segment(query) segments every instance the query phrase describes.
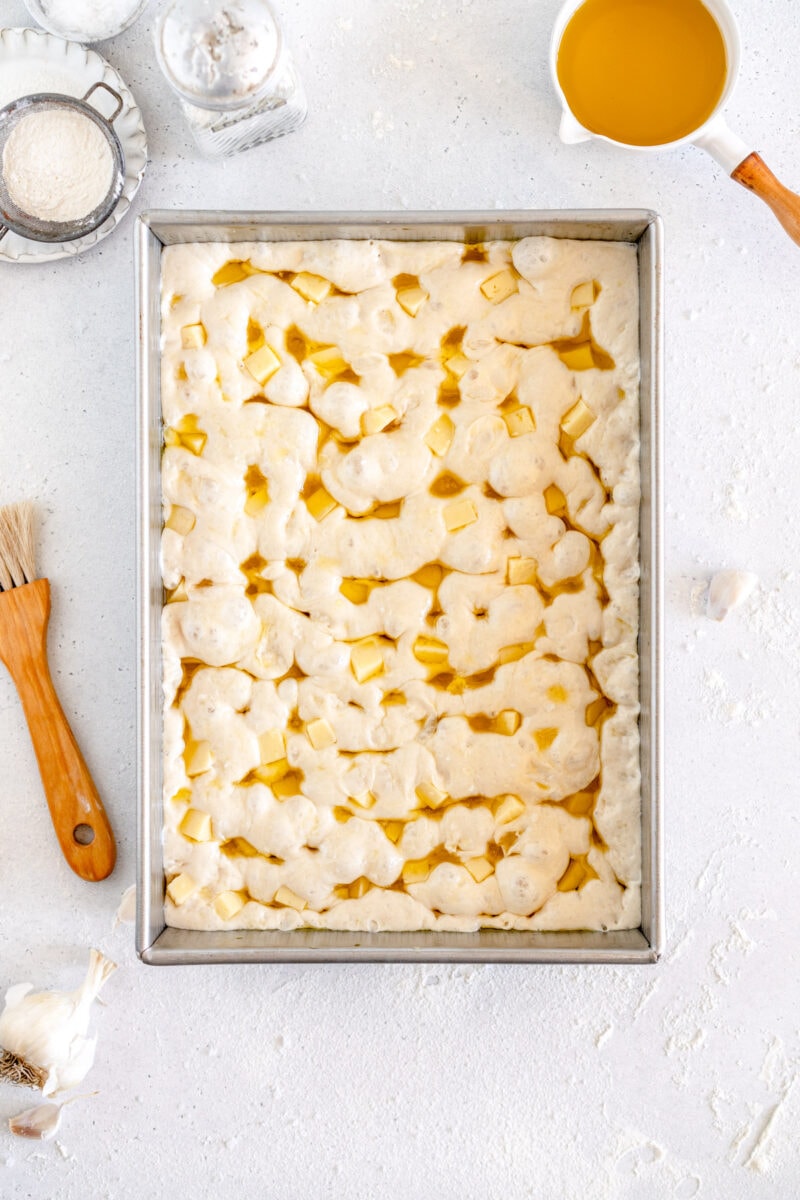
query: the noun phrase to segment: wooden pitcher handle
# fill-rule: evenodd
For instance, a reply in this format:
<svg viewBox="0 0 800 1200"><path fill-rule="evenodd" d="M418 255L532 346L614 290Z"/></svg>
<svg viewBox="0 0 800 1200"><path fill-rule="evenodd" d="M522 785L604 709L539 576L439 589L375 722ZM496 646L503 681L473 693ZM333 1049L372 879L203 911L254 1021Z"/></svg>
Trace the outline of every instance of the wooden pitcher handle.
<svg viewBox="0 0 800 1200"><path fill-rule="evenodd" d="M94 881L106 878L115 866L116 848L113 833L98 793L56 694L47 662L46 639L50 610L50 591L48 580L38 580L0 594L0 654L14 680L26 717L56 835L68 864L83 879Z"/></svg>
<svg viewBox="0 0 800 1200"><path fill-rule="evenodd" d="M779 181L757 153L751 153L733 170L731 178L753 192L768 205L791 238L800 246L800 196L787 188Z"/></svg>

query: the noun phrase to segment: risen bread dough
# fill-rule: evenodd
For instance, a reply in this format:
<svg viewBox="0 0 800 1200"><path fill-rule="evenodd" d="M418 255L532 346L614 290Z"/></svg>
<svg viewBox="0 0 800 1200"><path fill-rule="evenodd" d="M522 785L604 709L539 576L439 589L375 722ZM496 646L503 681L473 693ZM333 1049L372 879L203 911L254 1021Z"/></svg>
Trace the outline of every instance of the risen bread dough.
<svg viewBox="0 0 800 1200"><path fill-rule="evenodd" d="M180 245L165 249L163 264L163 579L165 869L168 924L193 929L311 927L348 930L614 929L638 926L640 865L638 702L638 297L635 247L609 243L531 238L470 249L456 243L344 242Z"/></svg>

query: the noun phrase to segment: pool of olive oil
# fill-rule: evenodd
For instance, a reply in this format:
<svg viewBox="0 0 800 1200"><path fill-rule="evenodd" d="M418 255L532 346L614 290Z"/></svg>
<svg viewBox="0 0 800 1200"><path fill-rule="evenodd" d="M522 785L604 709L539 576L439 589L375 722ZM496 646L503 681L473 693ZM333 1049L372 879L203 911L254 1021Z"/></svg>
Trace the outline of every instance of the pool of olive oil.
<svg viewBox="0 0 800 1200"><path fill-rule="evenodd" d="M626 144L645 146L671 143L697 130L716 109L728 76L724 38L713 16L700 0L586 0L572 16L561 39L557 61L558 79L572 113L590 131Z"/></svg>

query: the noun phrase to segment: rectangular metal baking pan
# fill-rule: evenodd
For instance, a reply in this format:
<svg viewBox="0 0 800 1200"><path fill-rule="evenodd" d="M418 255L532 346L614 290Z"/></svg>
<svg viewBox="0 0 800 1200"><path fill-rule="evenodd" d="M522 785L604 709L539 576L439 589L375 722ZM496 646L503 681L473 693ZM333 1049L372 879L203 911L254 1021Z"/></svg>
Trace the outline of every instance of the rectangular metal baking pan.
<svg viewBox="0 0 800 1200"><path fill-rule="evenodd" d="M235 962L368 962L653 963L660 957L663 941L663 886L661 830L662 598L661 530L662 256L662 226L657 214L641 210L436 213L262 213L153 211L139 218L136 229L139 356L138 471L138 810L139 814L137 952L147 964ZM166 927L163 914L161 743L162 711L160 628L162 593L159 565L161 520L160 305L160 260L163 246L184 242L317 240L334 238L456 241L471 243L533 235L628 242L638 245L640 292L641 402L641 588L640 611L643 900L641 928L631 931L543 933L487 930L469 934L427 932L366 934L304 930L288 932L193 932Z"/></svg>

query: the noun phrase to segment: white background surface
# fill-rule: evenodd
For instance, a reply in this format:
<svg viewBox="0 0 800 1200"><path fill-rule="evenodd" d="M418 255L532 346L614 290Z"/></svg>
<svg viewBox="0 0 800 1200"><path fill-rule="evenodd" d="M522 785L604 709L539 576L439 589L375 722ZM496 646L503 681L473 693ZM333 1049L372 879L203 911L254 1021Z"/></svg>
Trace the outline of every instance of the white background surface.
<svg viewBox="0 0 800 1200"><path fill-rule="evenodd" d="M40 568L55 587L50 646L54 676L119 835L119 865L111 880L92 886L72 875L57 851L19 704L4 672L0 676L0 987L30 978L38 987L72 987L82 978L89 945L101 947L121 964L96 1012L98 1058L85 1087L100 1094L66 1109L58 1143L27 1143L4 1132L6 1119L33 1101L35 1094L0 1085L0 1195L20 1198L279 1197L451 1197L792 1200L800 1190L798 1054L798 731L798 411L800 340L796 303L800 255L768 213L698 150L644 157L603 146L562 147L545 64L556 0L286 0L279 4L309 95L310 117L300 132L216 166L198 159L153 58L150 8L137 27L101 48L126 78L144 113L152 159L136 206L314 209L652 206L664 215L667 236L666 573L668 951L653 968L350 967L144 968L134 957L131 926L110 930L119 897L135 876L134 351L132 219L86 257L41 267L0 264L0 504L31 495L41 509ZM786 180L800 186L800 118L794 0L738 0L746 54L729 118ZM762 586L745 609L718 626L703 616L703 584L724 565L754 569ZM29 24L22 3L0 0L0 26Z"/></svg>

